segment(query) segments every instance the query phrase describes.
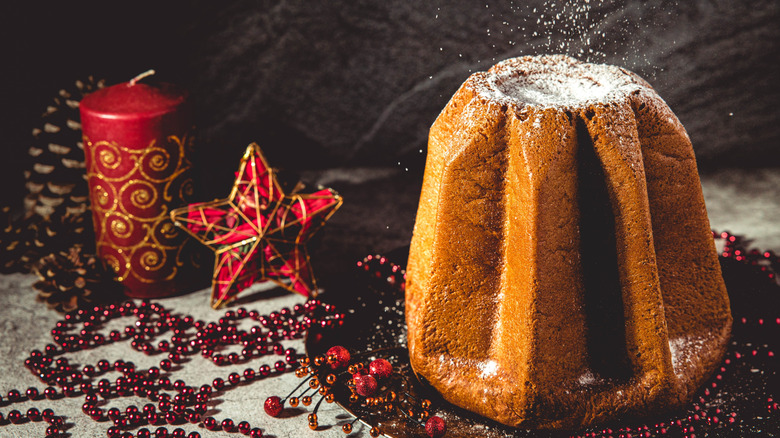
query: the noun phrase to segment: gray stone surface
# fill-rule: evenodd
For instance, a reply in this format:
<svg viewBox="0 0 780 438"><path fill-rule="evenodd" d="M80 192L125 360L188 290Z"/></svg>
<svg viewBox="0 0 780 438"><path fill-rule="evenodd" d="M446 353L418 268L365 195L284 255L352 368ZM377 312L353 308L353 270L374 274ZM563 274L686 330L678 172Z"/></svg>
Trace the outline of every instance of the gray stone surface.
<svg viewBox="0 0 780 438"><path fill-rule="evenodd" d="M49 331L61 317L34 300L31 285L35 278L30 275L14 274L0 277L0 328L3 338L0 342L0 389L4 395L13 387L23 391L31 385L43 390L44 386L22 364L33 348L41 349L52 340ZM320 433L308 429L305 412L301 410L291 418L279 419L268 417L263 411L262 404L267 397L273 395L285 396L300 382L293 374L288 373L281 376L262 380L228 391L213 399L209 414L219 419L230 418L237 422L245 420L265 431L264 437L329 437L344 436L339 427L328 427L344 421L343 411L334 405L323 405L319 413L325 431ZM13 408L25 412L29 407L52 408L56 414L65 416L70 427L67 431L71 437L104 437L109 423L96 423L81 413L83 396L72 398L37 401L14 404ZM182 379L195 387L212 382L217 376L226 379L231 372L241 372L250 365L256 369L265 362L272 367L278 356L270 356L256 359L247 364L219 367L195 354L171 375L173 379ZM139 369L158 365L163 355L147 356L132 349L124 342L82 352L68 354L71 363L94 364L100 359L133 361ZM188 295L158 301L177 314L187 314L205 321L216 321L225 312L212 310L208 305L209 291L205 289ZM263 299L247 304L248 309L256 309L264 314L304 301L298 296L286 294L272 299ZM45 428L42 423L28 423L24 425L0 427L0 437L16 437L43 436ZM122 409L134 403L139 408L150 401L137 397L124 397L110 400L102 408L118 407ZM222 432L209 432L202 427L187 424L180 426L188 431L200 431L203 437L229 436ZM121 329L132 322L132 317L113 320L105 329ZM286 341L284 345L302 351L302 341ZM113 381L119 373L111 373L105 376ZM6 414L11 408L3 407L0 411Z"/></svg>
<svg viewBox="0 0 780 438"><path fill-rule="evenodd" d="M355 261L368 253L385 252L409 243L419 189L419 177L394 168L384 170L356 169L349 171L335 169L305 174L310 180L337 188L345 198L344 206L321 232L320 239L312 243L312 255L318 275L327 293L337 294L339 290L327 290L328 281L351 270ZM757 171L732 170L703 175L702 182L713 229L747 235L758 248L780 251L780 191L780 169ZM49 331L60 317L33 300L32 275L13 274L0 277L0 394L14 388L23 390L30 386L42 387L39 381L24 368L23 363L30 350L44 347L50 340ZM292 374L266 379L227 392L216 398L209 414L219 419L229 417L236 421L245 420L264 429L268 437L344 437L339 426L349 417L336 405L323 405L319 417L324 430L315 433L307 428L306 411L300 410L291 418L271 419L262 412L262 402L269 395L286 395L299 382ZM108 425L87 419L80 411L83 397L50 401L27 402L13 407L21 410L33 405L40 408L51 407L58 414L67 416L72 437L103 437ZM140 368L158 365L161 356L146 357L121 343L68 355L75 362L94 363L101 358L132 360ZM226 378L231 371L242 372L247 364L219 368L197 355L173 375L195 385L209 383L216 377ZM223 314L208 307L208 290L159 301L178 314L189 314L206 321L217 320ZM265 293L267 287L255 286L257 294L247 292L241 305L265 313L301 302L301 297L289 294L278 295ZM43 428L40 423L0 427L0 437L23 437L42 434ZM125 406L131 403L143 406L144 399L122 398L105 406ZM184 425L186 431L199 430L204 437L228 436L223 433L210 433L196 426ZM272 364L275 359L268 357L254 360L249 364L255 369L264 363ZM357 427L352 437L368 437L366 427ZM125 327L128 318L111 324L108 329ZM284 343L301 350L301 341ZM7 413L6 406L0 412Z"/></svg>
<svg viewBox="0 0 780 438"><path fill-rule="evenodd" d="M780 252L780 169L724 169L706 173L701 176L703 191L712 228L720 232L726 231L752 239L751 245L760 249L770 249L777 253Z"/></svg>

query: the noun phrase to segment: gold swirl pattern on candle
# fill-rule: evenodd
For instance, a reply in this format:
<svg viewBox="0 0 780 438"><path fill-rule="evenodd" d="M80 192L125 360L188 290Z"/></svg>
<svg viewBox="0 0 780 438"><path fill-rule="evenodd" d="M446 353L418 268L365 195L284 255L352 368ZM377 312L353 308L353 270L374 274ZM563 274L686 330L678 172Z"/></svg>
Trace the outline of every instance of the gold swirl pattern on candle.
<svg viewBox="0 0 780 438"><path fill-rule="evenodd" d="M187 178L187 179L183 181L180 187L179 193L179 197L183 199L189 199L193 196L194 192L194 183L191 178Z"/></svg>
<svg viewBox="0 0 780 438"><path fill-rule="evenodd" d="M190 239L178 230L170 220L169 213L170 209L193 202L193 181L189 175L192 165L188 157L191 153L192 144L191 137L186 133L182 136L168 136L165 142L153 141L144 149L132 149L110 141L91 142L85 135L84 140L98 254L115 271L120 282L131 278L146 284L173 279L181 269L193 267L193 248L184 249Z"/></svg>
<svg viewBox="0 0 780 438"><path fill-rule="evenodd" d="M159 172L164 170L167 166L169 162L170 158L163 150L161 153L153 154L149 159L149 167L153 170Z"/></svg>
<svg viewBox="0 0 780 438"><path fill-rule="evenodd" d="M178 231L174 224L170 222L163 222L160 228L163 235L169 238L178 234Z"/></svg>
<svg viewBox="0 0 780 438"><path fill-rule="evenodd" d="M112 255L108 255L103 257L104 260L110 268L112 268L115 272L119 272L121 270L121 266L120 262L118 258ZM120 281L124 280L123 279L122 277L118 277L119 282Z"/></svg>
<svg viewBox="0 0 780 438"><path fill-rule="evenodd" d="M161 268L161 258L157 252L153 251L148 251L143 253L141 257L141 263L145 270L149 271L150 270L155 270Z"/></svg>
<svg viewBox="0 0 780 438"><path fill-rule="evenodd" d="M104 209L108 209L114 198L105 187L101 186L95 186L92 191L92 199L93 207L98 206Z"/></svg>
<svg viewBox="0 0 780 438"><path fill-rule="evenodd" d="M157 191L155 185L143 180L132 180L122 186L119 192L119 197L122 199L128 199L134 208L141 211L155 207L157 203Z"/></svg>
<svg viewBox="0 0 780 438"><path fill-rule="evenodd" d="M125 239L131 235L133 231L133 225L126 218L114 216L110 221L110 226L109 228L113 235L114 236L120 239Z"/></svg>
<svg viewBox="0 0 780 438"><path fill-rule="evenodd" d="M119 166L120 162L119 153L113 145L107 144L108 147L100 150L98 155L101 166L110 169L115 169Z"/></svg>

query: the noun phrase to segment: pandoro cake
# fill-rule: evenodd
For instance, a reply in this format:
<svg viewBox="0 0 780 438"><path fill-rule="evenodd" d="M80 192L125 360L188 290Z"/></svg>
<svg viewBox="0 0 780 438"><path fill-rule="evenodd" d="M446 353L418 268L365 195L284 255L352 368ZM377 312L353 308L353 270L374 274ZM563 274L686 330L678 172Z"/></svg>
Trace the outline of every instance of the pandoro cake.
<svg viewBox="0 0 780 438"><path fill-rule="evenodd" d="M512 58L467 78L431 127L424 179L407 268L406 311L410 360L415 373L453 404L506 425L529 428L578 428L626 415L645 415L686 404L723 359L732 326L729 302L707 218L692 145L681 123L649 84L634 73L618 67L585 63L562 55Z"/></svg>

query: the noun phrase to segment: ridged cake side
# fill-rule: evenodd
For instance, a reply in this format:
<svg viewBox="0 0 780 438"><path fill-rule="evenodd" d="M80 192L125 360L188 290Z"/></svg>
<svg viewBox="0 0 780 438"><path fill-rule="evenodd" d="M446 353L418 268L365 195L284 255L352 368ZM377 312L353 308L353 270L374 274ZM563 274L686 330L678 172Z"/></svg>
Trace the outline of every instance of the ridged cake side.
<svg viewBox="0 0 780 438"><path fill-rule="evenodd" d="M516 59L503 62L486 73L473 74L461 87L431 128L427 164L408 265L406 305L410 357L414 371L454 404L511 426L565 428L590 424L620 415L674 406L686 401L720 361L728 338L730 314L705 211L690 141L676 118L648 84L630 72L612 67L586 79L600 86L599 79L609 76L609 87L584 96L585 101L556 105L544 94L532 105L502 94L500 79L563 67L587 75L588 65L561 56ZM591 95L598 95L599 101L586 101Z"/></svg>

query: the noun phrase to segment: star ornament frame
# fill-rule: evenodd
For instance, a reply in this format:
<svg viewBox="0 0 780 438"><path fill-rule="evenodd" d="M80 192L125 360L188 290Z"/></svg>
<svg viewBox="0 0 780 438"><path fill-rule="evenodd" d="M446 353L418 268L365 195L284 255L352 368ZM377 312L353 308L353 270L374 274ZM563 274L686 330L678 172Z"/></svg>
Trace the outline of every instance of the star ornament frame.
<svg viewBox="0 0 780 438"><path fill-rule="evenodd" d="M241 291L256 282L271 281L290 291L309 297L317 297L318 291L305 244L342 205L343 199L334 191L325 187L308 194L298 193L302 188L301 183L289 194L285 194L275 175L275 171L268 164L257 144L252 142L247 148L241 160L234 184L228 198L193 204L170 211L173 222L216 253L212 284L211 305L215 309L236 298Z"/></svg>

